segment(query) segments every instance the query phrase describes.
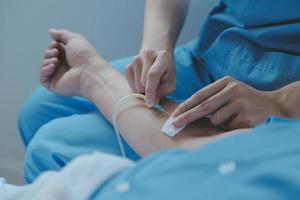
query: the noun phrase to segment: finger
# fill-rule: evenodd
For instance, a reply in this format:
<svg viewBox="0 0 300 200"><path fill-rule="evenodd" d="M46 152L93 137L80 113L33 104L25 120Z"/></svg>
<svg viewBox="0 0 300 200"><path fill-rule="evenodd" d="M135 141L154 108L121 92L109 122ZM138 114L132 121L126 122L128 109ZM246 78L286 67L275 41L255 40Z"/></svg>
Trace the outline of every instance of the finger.
<svg viewBox="0 0 300 200"><path fill-rule="evenodd" d="M58 48L59 46L59 45L56 41L52 41L49 46L49 49Z"/></svg>
<svg viewBox="0 0 300 200"><path fill-rule="evenodd" d="M142 57L142 65L143 63L141 78L141 82L142 86L146 87L146 80L148 72L155 60L155 55L154 51L150 50L143 52Z"/></svg>
<svg viewBox="0 0 300 200"><path fill-rule="evenodd" d="M150 69L147 75L146 82L145 92L146 100L146 104L150 107L151 107L156 103L157 103L158 96L157 98L158 91L158 88L160 84L161 80L161 79L164 75L165 72L163 67L161 64L161 56L158 56Z"/></svg>
<svg viewBox="0 0 300 200"><path fill-rule="evenodd" d="M206 100L199 104L198 116L203 117L207 116L212 114L218 110L223 106L226 104L228 104L236 98L238 94L234 89L234 87L228 87L230 86L226 87L222 90L212 96Z"/></svg>
<svg viewBox="0 0 300 200"><path fill-rule="evenodd" d="M50 58L56 57L60 54L59 53L58 49L46 49L45 54L44 52L44 57L45 59Z"/></svg>
<svg viewBox="0 0 300 200"><path fill-rule="evenodd" d="M189 104L194 104L194 102L196 102L200 99L196 99L191 102L188 102L191 100L188 100L181 105L178 105L183 107L178 109L185 110L184 112L183 112L178 115L175 114L174 126L177 127L181 127L195 120L212 114L221 108L223 105L228 104L239 95L235 88L237 87L232 87L230 86L226 87L227 84L222 81L224 85L220 84L220 85L217 89L212 92L217 91L225 85L225 88L224 88L220 91L218 93L214 94L210 97L206 100L198 103L199 104L195 107L191 107L191 105ZM219 82L214 85L216 85L221 82ZM186 110L185 109L187 108L190 108ZM194 118L197 117L196 119Z"/></svg>
<svg viewBox="0 0 300 200"><path fill-rule="evenodd" d="M139 57L135 57L133 61L133 65L134 79L136 90L139 93L144 93L144 89L145 90L142 84L141 85L141 80L142 66L143 68L141 60Z"/></svg>
<svg viewBox="0 0 300 200"><path fill-rule="evenodd" d="M228 122L236 115L237 115L241 108L237 101L232 102L224 106L214 113L210 118L211 123L216 126L220 126L224 125Z"/></svg>
<svg viewBox="0 0 300 200"><path fill-rule="evenodd" d="M219 92L225 88L227 83L221 79L209 85L197 92L184 102L179 105L172 114L173 117L176 117L187 111L192 108L200 104L207 99L213 95Z"/></svg>
<svg viewBox="0 0 300 200"><path fill-rule="evenodd" d="M180 115L174 119L173 123L172 123L175 128L179 128L184 126L192 122L205 116L207 115L203 115L203 112L201 112L201 107L199 106L197 106Z"/></svg>
<svg viewBox="0 0 300 200"><path fill-rule="evenodd" d="M73 33L68 30L60 29L62 30L51 29L50 28L49 33L52 38L53 39L64 44L68 44L67 43L72 37L74 37L75 34Z"/></svg>
<svg viewBox="0 0 300 200"><path fill-rule="evenodd" d="M236 115L227 125L226 123L226 128L230 130L238 129L243 128L251 128L251 125L248 120L244 120L246 119L240 114Z"/></svg>
<svg viewBox="0 0 300 200"><path fill-rule="evenodd" d="M137 92L135 86L134 79L134 75L133 68L132 64L130 64L126 66L125 71L125 76L127 80L127 81L129 84L133 92Z"/></svg>
<svg viewBox="0 0 300 200"><path fill-rule="evenodd" d="M60 43L58 49L61 51L65 51L66 49L66 45L62 43Z"/></svg>
<svg viewBox="0 0 300 200"><path fill-rule="evenodd" d="M58 58L56 57L52 57L54 58L49 58L44 60L42 64L42 67L46 66L52 63L56 65L58 62Z"/></svg>
<svg viewBox="0 0 300 200"><path fill-rule="evenodd" d="M56 67L56 65L52 64L50 64L46 66L41 69L40 74L40 79L41 83L42 83L46 82L49 78L50 77L52 76L55 71Z"/></svg>

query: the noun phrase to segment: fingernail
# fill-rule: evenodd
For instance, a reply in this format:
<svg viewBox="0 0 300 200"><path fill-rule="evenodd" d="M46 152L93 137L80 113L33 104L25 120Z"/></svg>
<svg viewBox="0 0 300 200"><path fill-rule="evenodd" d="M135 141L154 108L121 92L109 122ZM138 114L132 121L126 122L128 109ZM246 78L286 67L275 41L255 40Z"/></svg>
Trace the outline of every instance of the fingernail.
<svg viewBox="0 0 300 200"><path fill-rule="evenodd" d="M173 117L177 117L177 111L175 111L170 115Z"/></svg>
<svg viewBox="0 0 300 200"><path fill-rule="evenodd" d="M172 124L174 128L179 128L178 120L175 118L174 118L172 123L170 124Z"/></svg>
<svg viewBox="0 0 300 200"><path fill-rule="evenodd" d="M153 107L154 103L152 99L146 99L146 105L149 107Z"/></svg>

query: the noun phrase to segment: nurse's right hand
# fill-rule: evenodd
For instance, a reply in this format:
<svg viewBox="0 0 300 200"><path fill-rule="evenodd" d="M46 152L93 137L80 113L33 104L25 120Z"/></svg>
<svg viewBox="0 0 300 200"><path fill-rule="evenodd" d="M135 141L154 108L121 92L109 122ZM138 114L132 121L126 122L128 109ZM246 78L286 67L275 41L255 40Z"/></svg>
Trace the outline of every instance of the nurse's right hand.
<svg viewBox="0 0 300 200"><path fill-rule="evenodd" d="M141 93L145 94L146 98L146 104L150 107L159 102L159 100L168 95L172 93L175 89L176 80L176 76L174 64L173 59L173 53L169 51L165 50L156 50L150 49L142 51L138 55L134 57L133 62L126 66L125 72L127 80L131 88L134 92Z"/></svg>

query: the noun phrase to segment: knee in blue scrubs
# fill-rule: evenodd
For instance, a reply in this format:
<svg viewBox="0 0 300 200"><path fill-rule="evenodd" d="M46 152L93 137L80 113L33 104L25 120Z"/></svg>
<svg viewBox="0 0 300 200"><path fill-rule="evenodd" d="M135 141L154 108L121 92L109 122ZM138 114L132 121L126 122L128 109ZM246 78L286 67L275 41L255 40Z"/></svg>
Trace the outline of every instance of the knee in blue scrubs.
<svg viewBox="0 0 300 200"><path fill-rule="evenodd" d="M25 145L27 146L25 158L24 173L26 182L30 183L41 173L48 170L58 170L75 157L84 153L99 151L120 155L119 148L114 131L112 127L102 114L98 112L96 106L87 100L80 97L65 97L56 95L48 91L44 88L38 88L27 101L20 112L18 123L20 132ZM126 58L111 63L122 73L123 66L130 62L131 58ZM125 142L125 147L129 158L136 160L140 158Z"/></svg>
<svg viewBox="0 0 300 200"><path fill-rule="evenodd" d="M74 158L81 154L90 153L95 151L99 151L117 155L121 155L117 141L111 125L99 112L96 111L84 114L76 114L66 117L58 118L51 121L40 128L36 133L34 137L27 147L25 157L25 179L27 183L32 182L41 172L51 170L59 170ZM136 161L139 157L125 142L125 149L129 158Z"/></svg>
<svg viewBox="0 0 300 200"><path fill-rule="evenodd" d="M59 96L54 94L43 87L39 87L39 88L35 90L27 100L23 106L19 114L18 119L18 123L19 131L25 145L27 146L32 139L39 128L51 121L57 118L65 117L70 116L76 114L81 114L91 112L96 110L96 107L88 101L82 98L78 97L69 97Z"/></svg>

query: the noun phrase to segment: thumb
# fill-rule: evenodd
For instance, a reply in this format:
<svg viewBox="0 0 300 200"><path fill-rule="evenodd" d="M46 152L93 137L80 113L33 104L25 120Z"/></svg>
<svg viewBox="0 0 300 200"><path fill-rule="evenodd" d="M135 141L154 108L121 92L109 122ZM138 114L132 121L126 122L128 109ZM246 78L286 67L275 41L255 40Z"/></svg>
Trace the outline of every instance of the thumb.
<svg viewBox="0 0 300 200"><path fill-rule="evenodd" d="M74 36L74 33L70 32L71 31L60 29L62 30L50 29L49 32L50 36L55 40L64 44L67 44L70 39Z"/></svg>

